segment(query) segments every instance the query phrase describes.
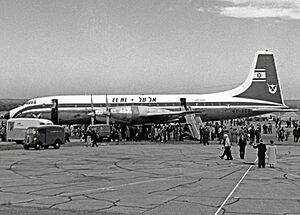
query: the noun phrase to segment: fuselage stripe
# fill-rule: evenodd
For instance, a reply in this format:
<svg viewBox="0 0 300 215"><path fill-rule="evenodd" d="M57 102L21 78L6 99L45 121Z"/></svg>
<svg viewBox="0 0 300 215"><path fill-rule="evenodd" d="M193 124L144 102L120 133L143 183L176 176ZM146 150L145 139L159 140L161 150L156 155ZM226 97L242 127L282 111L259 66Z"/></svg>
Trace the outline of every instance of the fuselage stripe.
<svg viewBox="0 0 300 215"><path fill-rule="evenodd" d="M187 102L187 106L190 106L194 108L204 108L217 107L221 108L222 107L227 108L232 106L236 108L240 107L245 108L245 106L253 107L254 106L258 106L262 107L266 106L270 107L278 107L282 106L281 104L275 105L270 105L269 103L265 103L243 102ZM161 108L170 107L178 108L182 106L180 102L166 102L164 103L107 103L108 107L129 106L145 106ZM30 105L26 106L15 113L13 117L17 117L20 113L27 111L36 109L51 108L53 104L37 104L35 105ZM83 108L90 109L92 104L88 103L84 103L80 104L76 103L59 103L57 108ZM106 103L94 103L92 107L97 108L102 107L100 108L106 107Z"/></svg>

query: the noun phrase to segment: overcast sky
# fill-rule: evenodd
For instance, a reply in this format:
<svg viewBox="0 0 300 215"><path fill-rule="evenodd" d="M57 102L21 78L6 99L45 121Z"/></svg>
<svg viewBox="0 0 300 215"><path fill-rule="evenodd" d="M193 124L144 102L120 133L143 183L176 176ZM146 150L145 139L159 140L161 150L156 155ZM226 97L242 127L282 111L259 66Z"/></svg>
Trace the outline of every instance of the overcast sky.
<svg viewBox="0 0 300 215"><path fill-rule="evenodd" d="M256 51L268 49L274 53L285 99L299 98L300 68L300 0L156 0L0 0L0 98L31 98L39 96L70 94L120 94L197 93L214 92L232 88L243 82L248 74Z"/></svg>

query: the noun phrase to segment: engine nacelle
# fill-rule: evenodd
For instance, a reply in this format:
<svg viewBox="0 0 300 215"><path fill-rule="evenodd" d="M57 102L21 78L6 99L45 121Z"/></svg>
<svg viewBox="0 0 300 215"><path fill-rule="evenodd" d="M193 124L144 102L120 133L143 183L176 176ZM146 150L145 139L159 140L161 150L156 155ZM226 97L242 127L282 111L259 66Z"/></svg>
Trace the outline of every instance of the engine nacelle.
<svg viewBox="0 0 300 215"><path fill-rule="evenodd" d="M101 113L96 111L96 117L97 121L104 121L105 117L110 117L110 120L113 121L127 123L132 123L147 122L147 114L160 113L169 113L170 111L164 109L152 107L142 106L117 106L119 107L115 107L109 108L109 111L102 111Z"/></svg>

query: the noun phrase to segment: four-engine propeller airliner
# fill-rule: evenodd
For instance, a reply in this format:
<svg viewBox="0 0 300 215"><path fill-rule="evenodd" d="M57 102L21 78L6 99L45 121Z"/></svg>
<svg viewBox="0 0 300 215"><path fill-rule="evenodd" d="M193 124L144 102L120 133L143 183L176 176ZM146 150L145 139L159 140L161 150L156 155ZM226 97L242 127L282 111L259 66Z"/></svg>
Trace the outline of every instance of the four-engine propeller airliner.
<svg viewBox="0 0 300 215"><path fill-rule="evenodd" d="M287 111L291 110L284 104L281 88L277 72L273 53L268 51L258 51L255 56L249 75L243 84L236 88L231 90L217 93L203 94L138 95L67 95L43 97L32 99L28 101L22 106L12 109L9 113L9 118L38 116L42 118L50 119L51 114L52 100L57 98L58 102L59 120L61 124L70 123L90 123L91 112L93 112L97 121L105 122L107 115L113 121L127 123L148 123L146 122L161 123L178 119L184 115L192 113L200 117L203 121L220 120L253 116L272 112ZM186 109L183 108L182 101L186 100Z"/></svg>

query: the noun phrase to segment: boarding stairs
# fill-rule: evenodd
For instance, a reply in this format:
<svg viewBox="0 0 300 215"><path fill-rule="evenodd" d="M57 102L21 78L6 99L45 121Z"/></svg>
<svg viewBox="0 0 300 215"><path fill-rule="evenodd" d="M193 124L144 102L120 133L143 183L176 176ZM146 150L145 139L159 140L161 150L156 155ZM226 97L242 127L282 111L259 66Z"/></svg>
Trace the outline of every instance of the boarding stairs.
<svg viewBox="0 0 300 215"><path fill-rule="evenodd" d="M199 128L200 130L200 125L202 125L202 121L200 117L195 116L195 114L188 114L190 115L186 115L185 118L186 122L189 126L189 127L192 137L198 140L200 140L200 133Z"/></svg>
<svg viewBox="0 0 300 215"><path fill-rule="evenodd" d="M199 140L200 140L200 126L204 124L203 123L200 117L195 115L197 114L188 114L186 115L185 116L185 120L188 125L192 138ZM192 110L191 107L186 107L186 110Z"/></svg>

